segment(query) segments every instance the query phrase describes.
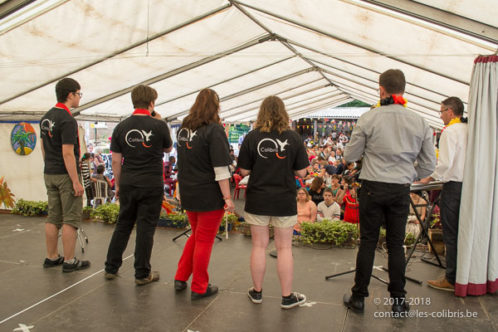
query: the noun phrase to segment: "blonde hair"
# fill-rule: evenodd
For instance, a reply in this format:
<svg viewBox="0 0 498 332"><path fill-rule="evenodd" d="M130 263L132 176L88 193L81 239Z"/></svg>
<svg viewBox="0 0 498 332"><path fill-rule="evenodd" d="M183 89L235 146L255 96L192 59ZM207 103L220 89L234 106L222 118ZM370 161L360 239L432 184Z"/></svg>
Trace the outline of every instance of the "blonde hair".
<svg viewBox="0 0 498 332"><path fill-rule="evenodd" d="M310 201L311 199L311 197L308 192L305 188L300 188L297 190L297 194L299 194L300 191L303 191L305 193L306 197L306 202ZM297 202L297 198L296 196L296 200Z"/></svg>
<svg viewBox="0 0 498 332"><path fill-rule="evenodd" d="M283 101L279 97L275 96L269 96L264 99L260 107L259 113L256 121L255 128L259 128L261 132L267 132L276 131L280 134L284 131L290 129L289 124L289 117L286 110Z"/></svg>

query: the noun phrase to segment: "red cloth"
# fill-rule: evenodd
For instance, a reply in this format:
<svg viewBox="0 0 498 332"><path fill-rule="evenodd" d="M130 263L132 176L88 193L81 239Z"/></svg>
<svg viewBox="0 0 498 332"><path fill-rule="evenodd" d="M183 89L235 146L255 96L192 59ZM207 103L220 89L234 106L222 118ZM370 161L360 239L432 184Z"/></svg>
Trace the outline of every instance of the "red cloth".
<svg viewBox="0 0 498 332"><path fill-rule="evenodd" d="M187 241L184 248L183 253L178 264L178 268L175 276L175 280L186 281L193 275L192 279L191 290L197 293L205 293L209 282L208 268L213 244L224 214L224 209L204 212L195 212L187 211L187 215L191 226L191 235Z"/></svg>
<svg viewBox="0 0 498 332"><path fill-rule="evenodd" d="M344 217L344 221L347 222L355 224L359 223L359 205L356 199L352 197L350 193L348 192L345 196L343 200L344 206L345 204Z"/></svg>

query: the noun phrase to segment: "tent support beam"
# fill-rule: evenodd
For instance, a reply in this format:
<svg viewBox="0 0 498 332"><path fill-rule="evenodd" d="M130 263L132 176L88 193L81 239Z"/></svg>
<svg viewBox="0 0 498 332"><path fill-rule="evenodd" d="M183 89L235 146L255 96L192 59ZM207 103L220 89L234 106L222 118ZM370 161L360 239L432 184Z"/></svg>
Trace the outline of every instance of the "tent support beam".
<svg viewBox="0 0 498 332"><path fill-rule="evenodd" d="M332 74L336 76L354 83L363 85L375 90L375 88L373 88L367 85L363 84L362 84L351 79L341 75L333 72L329 70L324 69L327 73ZM436 104L437 108L438 106L439 108L440 102L432 100L414 93L408 93L420 99ZM330 68L355 76L354 74L349 72L345 70L341 70L337 68L321 62L315 60L317 63ZM364 77L360 77L363 79L372 82L375 86L379 83L375 80L374 80ZM406 90L405 88L405 92L406 94Z"/></svg>
<svg viewBox="0 0 498 332"><path fill-rule="evenodd" d="M435 71L417 64L398 58L394 56L388 55L380 51L345 39L315 27L294 20L271 12L262 9L254 6L243 3L238 0L230 0L234 5L238 4L251 9L257 11L300 27L328 37L333 39L368 51L375 54L386 57L393 60L413 67L418 69L423 70L448 79L458 82L467 86L469 86L469 83L454 77L441 73Z"/></svg>
<svg viewBox="0 0 498 332"><path fill-rule="evenodd" d="M427 118L425 119L429 120L433 120L431 119L433 118L439 120L439 116L438 116L433 113L436 113L426 106L409 100L409 104L417 105L418 106L424 108L422 109L413 109L418 113L422 113L432 118ZM353 95L360 96L362 94L370 98L374 101L378 101L378 96L365 92L358 93L354 88L347 86L346 90L349 90L349 93ZM427 109L428 111L424 110Z"/></svg>
<svg viewBox="0 0 498 332"><path fill-rule="evenodd" d="M259 102L263 99L259 98L245 103L237 106L226 109L220 112L220 114L224 114L228 112L233 110L242 108L243 107L254 103ZM311 81L294 87L279 91L279 92L275 93L275 95L279 95L286 92L291 91L298 88L323 80L323 78L319 78ZM304 93L316 90L317 89L325 87L329 85L330 84L326 84L315 88L306 90ZM295 94L298 95L300 94Z"/></svg>
<svg viewBox="0 0 498 332"><path fill-rule="evenodd" d="M242 110L235 113L232 113L227 116L227 118L230 118L246 114L252 112L257 111L257 108L252 108ZM308 91L297 94L283 98L281 99L284 101L293 97L297 96L302 95L311 91L314 91L329 86L328 83L327 85L308 90ZM327 93L312 97L313 98L315 98L328 94L333 93L337 93L337 91L329 91ZM286 104L286 109L287 111L292 108L287 107L288 106L290 106L290 104ZM310 100L311 98L307 98L299 101L300 102L307 100ZM340 94L332 96L328 96L328 98L333 97L340 95L342 94L340 92Z"/></svg>
<svg viewBox="0 0 498 332"><path fill-rule="evenodd" d="M127 88L122 89L87 103L77 108L72 114L76 116L84 110L125 94L132 91L134 87L140 84L149 85L198 67L216 60L226 56L237 52L258 44L269 40L272 36L266 35L260 38L254 39L242 45L199 60L194 62L174 69L170 71L149 79L136 84Z"/></svg>
<svg viewBox="0 0 498 332"><path fill-rule="evenodd" d="M238 1L232 0L228 0L246 16L256 24L269 33L275 36L278 41L280 42L293 53L299 57L308 64L312 67L316 67L312 62L301 54L291 45L287 41L276 34L258 20L240 5ZM333 86L334 84L321 72L319 68L317 68L321 76L326 80Z"/></svg>
<svg viewBox="0 0 498 332"><path fill-rule="evenodd" d="M294 77L302 75L317 70L314 68L305 68L305 69L289 74L261 84L245 89L224 97L220 98L220 102L232 99L240 96L260 89L271 85L276 84ZM176 118L180 116L188 114L189 110L184 110L184 111L176 113L167 117L166 120L171 120Z"/></svg>
<svg viewBox="0 0 498 332"><path fill-rule="evenodd" d="M372 6L376 6L382 8L417 19L467 35L487 42L494 43L498 40L498 29L488 24L480 22L434 7L414 1L400 0L360 0L362 2L373 5L364 7L371 10ZM358 6L363 6L358 1L344 0L345 2L354 4ZM407 20L412 24L414 20ZM479 44L480 47L486 47L481 44ZM491 52L495 51L490 49ZM455 37L455 35L450 36Z"/></svg>
<svg viewBox="0 0 498 332"><path fill-rule="evenodd" d="M296 111L293 113L289 113L289 117L294 118L305 114L309 114L309 113L314 111L323 109L325 108L334 107L342 104L349 100L353 100L354 99L346 95L346 97L329 102L315 107L309 108L305 110Z"/></svg>
<svg viewBox="0 0 498 332"><path fill-rule="evenodd" d="M119 55L163 36L187 26L202 20L208 17L218 13L230 7L232 4L227 4L197 17L191 19L181 24L155 34L145 39L141 40L122 49L116 51L76 69L67 72L60 76L51 79L19 93L0 101L0 105L10 101L21 96L58 81L61 79L81 71Z"/></svg>
<svg viewBox="0 0 498 332"><path fill-rule="evenodd" d="M215 83L207 87L209 88L213 88L218 85L229 82L229 81L248 75L256 72L260 70L268 68L272 66L286 61L296 57L297 56L293 55L271 63L257 68L243 73L229 78ZM191 92L190 92L174 98L154 104L156 105L156 107L176 100L195 94L199 92L201 90L196 90Z"/></svg>
<svg viewBox="0 0 498 332"><path fill-rule="evenodd" d="M291 40L288 40L289 43L293 45L298 47L303 48L316 53L327 57L338 61L343 62L349 65L357 67L367 71L369 71L376 74L376 75L380 75L382 73L371 68L365 67L338 57L322 52L313 48L296 42ZM414 83L407 82L407 84L426 91L432 93L440 95L443 98L447 98L448 96L442 94L434 90L418 85ZM311 60L314 61L316 60Z"/></svg>

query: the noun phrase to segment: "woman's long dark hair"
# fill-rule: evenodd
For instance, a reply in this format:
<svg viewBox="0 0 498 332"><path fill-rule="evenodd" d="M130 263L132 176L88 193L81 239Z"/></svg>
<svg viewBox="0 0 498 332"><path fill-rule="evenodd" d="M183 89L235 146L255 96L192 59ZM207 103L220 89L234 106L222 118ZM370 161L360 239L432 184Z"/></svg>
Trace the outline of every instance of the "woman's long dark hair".
<svg viewBox="0 0 498 332"><path fill-rule="evenodd" d="M184 118L181 127L190 129L195 130L200 127L212 123L220 123L219 113L219 99L218 95L214 90L207 88L201 90L197 96L195 101L190 110L188 115Z"/></svg>

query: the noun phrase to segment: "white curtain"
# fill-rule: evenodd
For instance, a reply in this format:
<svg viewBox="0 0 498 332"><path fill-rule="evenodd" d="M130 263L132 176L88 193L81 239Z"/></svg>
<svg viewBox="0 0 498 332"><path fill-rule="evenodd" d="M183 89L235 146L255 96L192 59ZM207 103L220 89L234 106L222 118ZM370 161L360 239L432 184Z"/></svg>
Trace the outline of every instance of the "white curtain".
<svg viewBox="0 0 498 332"><path fill-rule="evenodd" d="M457 269L455 292L456 296L479 295L496 292L498 288L498 145L498 55L476 57L471 80L468 110L469 118L467 154L466 158L460 212L458 246Z"/></svg>

